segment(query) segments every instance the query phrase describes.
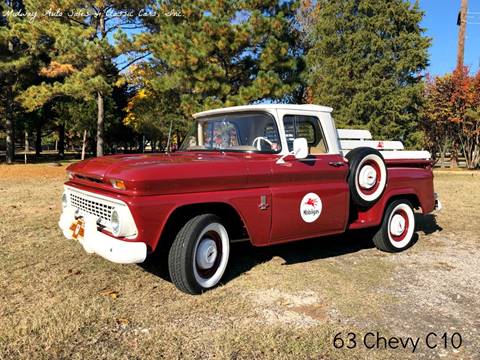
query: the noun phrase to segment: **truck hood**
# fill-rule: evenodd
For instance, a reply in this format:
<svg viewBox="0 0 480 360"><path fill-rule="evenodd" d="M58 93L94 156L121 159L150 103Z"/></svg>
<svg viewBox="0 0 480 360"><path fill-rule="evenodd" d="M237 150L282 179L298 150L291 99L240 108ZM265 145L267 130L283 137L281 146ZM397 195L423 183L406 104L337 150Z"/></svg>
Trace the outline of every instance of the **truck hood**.
<svg viewBox="0 0 480 360"><path fill-rule="evenodd" d="M74 174L73 183L77 182L83 185L113 189L110 183L112 179L125 181L127 193L138 195L147 195L221 190L227 183L229 189L244 188L248 186L248 173L246 163L237 156L214 152L203 153L193 152L181 152L172 154L140 154L107 156L85 160L69 166L67 170Z"/></svg>

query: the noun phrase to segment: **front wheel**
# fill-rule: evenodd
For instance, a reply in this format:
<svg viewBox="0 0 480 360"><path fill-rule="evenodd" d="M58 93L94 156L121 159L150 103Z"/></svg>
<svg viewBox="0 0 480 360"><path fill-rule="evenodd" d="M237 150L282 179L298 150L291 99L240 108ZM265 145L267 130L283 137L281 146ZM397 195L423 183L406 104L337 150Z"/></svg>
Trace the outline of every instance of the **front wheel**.
<svg viewBox="0 0 480 360"><path fill-rule="evenodd" d="M373 241L376 247L380 250L388 252L399 252L410 246L413 238L415 227L415 221L414 212L411 203L406 200L395 200L388 206L381 226L373 238Z"/></svg>
<svg viewBox="0 0 480 360"><path fill-rule="evenodd" d="M227 231L216 215L210 214L202 214L190 219L181 229L178 233L170 249L168 262L170 277L177 288L184 292L191 294L199 294L206 290L215 287L220 281L225 271L228 261L230 250L230 243Z"/></svg>

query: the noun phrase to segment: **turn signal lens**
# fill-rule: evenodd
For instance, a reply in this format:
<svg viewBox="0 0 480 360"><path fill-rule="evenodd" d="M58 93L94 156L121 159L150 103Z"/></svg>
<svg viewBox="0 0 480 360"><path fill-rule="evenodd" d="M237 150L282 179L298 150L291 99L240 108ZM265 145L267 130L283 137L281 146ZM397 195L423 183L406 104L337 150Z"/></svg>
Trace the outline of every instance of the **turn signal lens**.
<svg viewBox="0 0 480 360"><path fill-rule="evenodd" d="M124 190L126 190L126 186L124 181L122 180L118 180L112 179L111 181L112 185L115 189Z"/></svg>

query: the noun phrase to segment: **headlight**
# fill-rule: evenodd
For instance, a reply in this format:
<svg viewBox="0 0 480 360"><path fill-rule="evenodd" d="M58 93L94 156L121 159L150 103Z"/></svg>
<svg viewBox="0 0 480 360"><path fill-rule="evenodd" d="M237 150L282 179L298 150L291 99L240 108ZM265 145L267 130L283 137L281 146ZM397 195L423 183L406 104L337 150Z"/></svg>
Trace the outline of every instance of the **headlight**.
<svg viewBox="0 0 480 360"><path fill-rule="evenodd" d="M131 215L126 206L118 206L113 209L110 219L111 232L114 237L127 237L131 236L136 235L137 231L134 220Z"/></svg>
<svg viewBox="0 0 480 360"><path fill-rule="evenodd" d="M120 231L120 218L118 212L115 210L114 209L111 215L111 222L113 234L116 236L118 236Z"/></svg>
<svg viewBox="0 0 480 360"><path fill-rule="evenodd" d="M66 193L63 193L62 198L62 205L64 209L68 206L68 202Z"/></svg>

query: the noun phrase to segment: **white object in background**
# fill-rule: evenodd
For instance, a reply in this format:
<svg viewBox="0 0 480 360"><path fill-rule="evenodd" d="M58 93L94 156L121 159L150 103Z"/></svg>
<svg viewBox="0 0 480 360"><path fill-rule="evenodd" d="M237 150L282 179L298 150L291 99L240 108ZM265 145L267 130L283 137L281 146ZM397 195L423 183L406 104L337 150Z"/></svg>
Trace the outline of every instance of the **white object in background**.
<svg viewBox="0 0 480 360"><path fill-rule="evenodd" d="M339 129L337 130L339 139L346 139L365 140L369 140L373 139L371 133L367 130L347 129Z"/></svg>
<svg viewBox="0 0 480 360"><path fill-rule="evenodd" d="M379 141L371 140L367 141L359 140L340 140L341 148L345 150L351 150L360 147L370 147L379 150L379 151L384 150L403 150L405 145L399 141Z"/></svg>
<svg viewBox="0 0 480 360"><path fill-rule="evenodd" d="M385 159L411 159L426 160L430 160L431 158L431 154L427 151L410 151L406 150L408 151L380 151L380 152L384 158Z"/></svg>

